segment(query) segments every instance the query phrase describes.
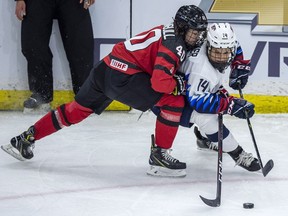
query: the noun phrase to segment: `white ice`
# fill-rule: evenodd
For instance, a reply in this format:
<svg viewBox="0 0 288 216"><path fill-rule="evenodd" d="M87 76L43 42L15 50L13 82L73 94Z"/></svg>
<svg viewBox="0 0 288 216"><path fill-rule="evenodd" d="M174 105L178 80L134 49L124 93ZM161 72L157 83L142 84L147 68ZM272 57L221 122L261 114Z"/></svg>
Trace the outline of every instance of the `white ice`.
<svg viewBox="0 0 288 216"><path fill-rule="evenodd" d="M225 215L238 216L269 216L273 215L282 216L287 215L288 209L288 147L287 143L288 127L288 115L255 115L251 121L262 160L264 165L269 159L274 159L275 167L265 178L260 172L252 173L237 167L228 155L224 155L223 162L223 177L221 206L215 208L207 206L200 200L199 195L213 200L216 196L216 175L217 153L200 151L196 149L195 138L192 129L180 128L173 147L172 155L178 159L187 163L187 176L183 178L159 178L146 175L150 150L150 136L154 129L155 116L151 113L145 113L138 122L139 112L106 112L99 116L93 115L81 123L62 130L50 136L36 142L35 157L31 161L20 162L0 150L0 214L4 216L122 216L221 216ZM21 133L41 117L40 115L24 115L19 112L0 112L0 118L1 144L7 144L12 137ZM246 150L256 155L246 121L231 117L225 117L224 121L239 142ZM243 209L242 204L246 202L251 202L255 205L254 209Z"/></svg>

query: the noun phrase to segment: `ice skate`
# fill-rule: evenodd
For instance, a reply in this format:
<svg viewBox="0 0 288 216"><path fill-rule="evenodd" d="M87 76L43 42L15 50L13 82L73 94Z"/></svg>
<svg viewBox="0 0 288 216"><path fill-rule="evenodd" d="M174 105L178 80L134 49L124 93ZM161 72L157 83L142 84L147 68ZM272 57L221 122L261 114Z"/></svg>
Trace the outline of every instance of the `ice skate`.
<svg viewBox="0 0 288 216"><path fill-rule="evenodd" d="M245 152L241 146L239 146L233 151L228 153L236 163L236 165L237 165L249 171L257 171L261 169L258 159L253 157L254 156L250 153Z"/></svg>
<svg viewBox="0 0 288 216"><path fill-rule="evenodd" d="M44 114L50 111L51 109L50 103L49 102L45 102L40 96L36 94L32 94L28 99L24 101L24 108L23 113L26 114Z"/></svg>
<svg viewBox="0 0 288 216"><path fill-rule="evenodd" d="M33 152L34 146L34 128L32 125L29 129L18 136L12 138L10 142L10 144L4 145L1 146L1 147L4 151L12 156L17 159L21 161L26 161L24 160L30 159L34 156Z"/></svg>
<svg viewBox="0 0 288 216"><path fill-rule="evenodd" d="M157 146L154 142L154 135L151 135L152 139L151 152L149 160L150 168L147 172L148 175L166 177L185 177L186 175L186 163L181 162L170 155L171 149L164 149Z"/></svg>
<svg viewBox="0 0 288 216"><path fill-rule="evenodd" d="M196 135L197 141L196 139L197 149L207 151L218 151L218 147L217 145L213 143L209 140L201 135L201 134L197 127L195 125L194 130L194 134Z"/></svg>

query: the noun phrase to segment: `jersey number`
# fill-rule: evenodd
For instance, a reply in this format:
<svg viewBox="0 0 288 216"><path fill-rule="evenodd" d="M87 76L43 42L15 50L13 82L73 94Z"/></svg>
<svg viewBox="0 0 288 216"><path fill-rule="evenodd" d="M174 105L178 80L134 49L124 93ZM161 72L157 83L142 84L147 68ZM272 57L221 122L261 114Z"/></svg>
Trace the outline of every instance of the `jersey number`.
<svg viewBox="0 0 288 216"><path fill-rule="evenodd" d="M177 54L180 58L181 63L185 58L186 54L186 53L182 46L178 46L176 47L177 53Z"/></svg>
<svg viewBox="0 0 288 216"><path fill-rule="evenodd" d="M202 79L200 79L199 86L198 84L197 91L200 91L205 92L209 84L210 83L206 80Z"/></svg>
<svg viewBox="0 0 288 216"><path fill-rule="evenodd" d="M124 42L124 44L127 50L130 51L135 51L144 49L154 42L158 41L161 37L161 29L155 29L151 31L144 35L136 36Z"/></svg>

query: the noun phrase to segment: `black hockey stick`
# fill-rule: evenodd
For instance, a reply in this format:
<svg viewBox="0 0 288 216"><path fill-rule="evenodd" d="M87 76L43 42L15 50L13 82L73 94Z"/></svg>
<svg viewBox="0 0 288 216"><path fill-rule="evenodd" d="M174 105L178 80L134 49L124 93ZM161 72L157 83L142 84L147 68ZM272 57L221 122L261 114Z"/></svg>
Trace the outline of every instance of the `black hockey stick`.
<svg viewBox="0 0 288 216"><path fill-rule="evenodd" d="M220 113L218 115L218 155L217 174L217 188L216 199L213 200L204 198L200 194L200 197L205 204L212 207L219 207L221 203L221 196L222 178L222 167L223 141L223 115L224 114Z"/></svg>
<svg viewBox="0 0 288 216"><path fill-rule="evenodd" d="M248 115L247 110L245 113L248 126L252 139L254 146L258 159L262 172L264 177L271 171L274 166L274 163L272 159L269 160L263 168L263 165L258 148L257 146L255 137L253 131L251 123L249 118ZM239 83L239 93L241 98L244 99L242 91Z"/></svg>

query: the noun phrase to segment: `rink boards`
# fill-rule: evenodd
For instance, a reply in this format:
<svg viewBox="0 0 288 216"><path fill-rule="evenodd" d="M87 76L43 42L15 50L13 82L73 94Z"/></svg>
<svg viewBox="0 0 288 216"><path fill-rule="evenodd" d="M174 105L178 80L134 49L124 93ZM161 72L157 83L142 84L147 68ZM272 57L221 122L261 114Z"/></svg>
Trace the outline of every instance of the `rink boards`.
<svg viewBox="0 0 288 216"><path fill-rule="evenodd" d="M0 90L0 110L22 110L23 108L23 102L31 95L30 91L12 90ZM74 99L74 95L72 91L64 90L58 90L54 91L54 99L52 103L51 102L52 108L54 108L64 103L66 103L73 100ZM116 101L113 101L107 109L108 110L129 111L130 107L127 106L120 103Z"/></svg>
<svg viewBox="0 0 288 216"><path fill-rule="evenodd" d="M261 95L246 94L244 98L255 104L256 113L288 113L288 97L286 96ZM0 90L0 110L23 110L23 101L29 97L30 93L29 91L9 90ZM54 108L62 104L73 100L74 94L70 91L63 91L57 90L59 91L54 91L54 99L52 103L52 107ZM129 111L131 108L116 101L114 101L106 110L125 111ZM238 95L233 95L236 96Z"/></svg>

